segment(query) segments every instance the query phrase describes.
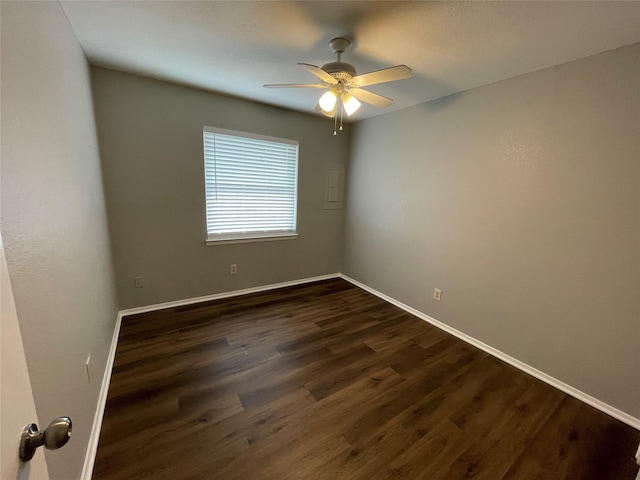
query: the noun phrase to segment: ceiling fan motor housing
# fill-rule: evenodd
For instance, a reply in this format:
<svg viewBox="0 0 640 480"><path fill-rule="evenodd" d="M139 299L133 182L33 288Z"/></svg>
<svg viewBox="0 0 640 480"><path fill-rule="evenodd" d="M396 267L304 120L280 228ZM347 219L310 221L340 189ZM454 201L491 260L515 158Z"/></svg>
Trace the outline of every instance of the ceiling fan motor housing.
<svg viewBox="0 0 640 480"><path fill-rule="evenodd" d="M356 72L355 68L351 65L347 63L341 62L331 62L321 66L322 70L329 74L338 80L344 83L348 82L351 78L356 76Z"/></svg>

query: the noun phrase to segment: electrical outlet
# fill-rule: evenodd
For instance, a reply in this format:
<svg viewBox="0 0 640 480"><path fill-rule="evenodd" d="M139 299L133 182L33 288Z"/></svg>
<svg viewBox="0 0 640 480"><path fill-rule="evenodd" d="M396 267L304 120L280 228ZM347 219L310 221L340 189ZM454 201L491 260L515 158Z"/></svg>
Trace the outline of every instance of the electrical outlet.
<svg viewBox="0 0 640 480"><path fill-rule="evenodd" d="M143 288L144 286L144 281L142 276L135 276L134 279L134 288Z"/></svg>
<svg viewBox="0 0 640 480"><path fill-rule="evenodd" d="M85 364L87 379L89 384L91 383L92 371L91 355L89 355L86 360Z"/></svg>
<svg viewBox="0 0 640 480"><path fill-rule="evenodd" d="M237 264L231 264L230 267L230 274L233 275L237 274L238 272L238 268Z"/></svg>
<svg viewBox="0 0 640 480"><path fill-rule="evenodd" d="M437 301L441 301L442 295L442 290L435 288L433 294L433 299Z"/></svg>

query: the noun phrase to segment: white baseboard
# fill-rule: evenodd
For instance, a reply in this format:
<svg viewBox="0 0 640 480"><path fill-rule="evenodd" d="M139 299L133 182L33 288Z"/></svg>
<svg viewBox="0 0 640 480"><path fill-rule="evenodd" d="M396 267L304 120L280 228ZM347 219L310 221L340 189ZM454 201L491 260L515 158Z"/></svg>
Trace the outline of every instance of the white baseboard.
<svg viewBox="0 0 640 480"><path fill-rule="evenodd" d="M409 313L458 338L515 367L597 409L635 428L640 430L640 419L634 417L557 379L515 358L427 315L415 309L345 275L339 274L341 278L404 310Z"/></svg>
<svg viewBox="0 0 640 480"><path fill-rule="evenodd" d="M306 278L297 280L233 291L204 296L123 310L118 313L106 365L91 432L88 444L81 476L81 480L91 480L99 439L112 371L122 319L124 316L155 311L209 301L260 292L340 277L338 273Z"/></svg>
<svg viewBox="0 0 640 480"><path fill-rule="evenodd" d="M595 398L480 341L421 312L343 274L336 273L326 275L233 291L123 310L118 314L104 375L82 473L81 480L91 480L108 391L122 319L124 316L155 311L170 308L271 290L335 278L341 278L404 310L409 313L515 367L621 421L635 428L640 430L640 420Z"/></svg>
<svg viewBox="0 0 640 480"><path fill-rule="evenodd" d="M168 302L123 310L119 313L123 316L150 312L170 308L182 306L243 295L271 290L313 282L340 277L340 273L335 273L321 276L312 277L262 286L220 293L187 299Z"/></svg>
<svg viewBox="0 0 640 480"><path fill-rule="evenodd" d="M91 480L99 439L109 386L115 357L122 318L122 314L120 312L117 316L111 343L107 358L106 364L93 423L90 435L81 476L81 480Z"/></svg>

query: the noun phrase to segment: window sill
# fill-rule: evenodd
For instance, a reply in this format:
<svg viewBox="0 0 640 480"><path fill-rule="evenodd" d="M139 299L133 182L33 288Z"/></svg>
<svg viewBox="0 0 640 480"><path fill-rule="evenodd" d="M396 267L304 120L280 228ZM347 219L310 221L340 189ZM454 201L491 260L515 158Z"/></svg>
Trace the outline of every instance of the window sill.
<svg viewBox="0 0 640 480"><path fill-rule="evenodd" d="M298 239L298 233L276 234L269 234L247 236L243 237L214 239L209 238L205 242L207 246L220 245L244 243L275 241Z"/></svg>

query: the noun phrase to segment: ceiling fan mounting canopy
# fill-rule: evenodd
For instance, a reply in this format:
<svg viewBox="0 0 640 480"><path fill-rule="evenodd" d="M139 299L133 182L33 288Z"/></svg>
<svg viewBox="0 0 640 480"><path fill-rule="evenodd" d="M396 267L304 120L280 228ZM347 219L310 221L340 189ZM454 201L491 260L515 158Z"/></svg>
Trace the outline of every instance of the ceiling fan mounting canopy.
<svg viewBox="0 0 640 480"><path fill-rule="evenodd" d="M349 47L350 43L347 39L343 38L333 38L329 43L329 45L333 52L337 54L341 54L345 52L348 47Z"/></svg>

